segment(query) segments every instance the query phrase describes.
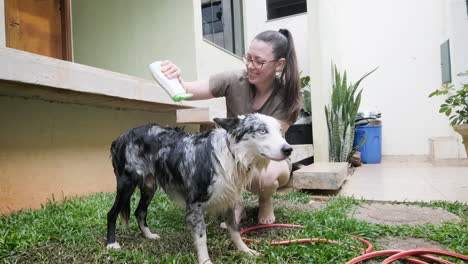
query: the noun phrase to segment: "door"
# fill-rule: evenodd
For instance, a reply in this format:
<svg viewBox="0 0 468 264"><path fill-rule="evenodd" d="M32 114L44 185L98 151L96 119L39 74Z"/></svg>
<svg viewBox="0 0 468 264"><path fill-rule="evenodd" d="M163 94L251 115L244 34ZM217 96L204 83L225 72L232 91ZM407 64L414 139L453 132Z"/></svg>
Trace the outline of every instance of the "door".
<svg viewBox="0 0 468 264"><path fill-rule="evenodd" d="M71 61L71 46L70 27L69 0L5 0L6 38L6 43L7 47L34 53L59 59Z"/></svg>

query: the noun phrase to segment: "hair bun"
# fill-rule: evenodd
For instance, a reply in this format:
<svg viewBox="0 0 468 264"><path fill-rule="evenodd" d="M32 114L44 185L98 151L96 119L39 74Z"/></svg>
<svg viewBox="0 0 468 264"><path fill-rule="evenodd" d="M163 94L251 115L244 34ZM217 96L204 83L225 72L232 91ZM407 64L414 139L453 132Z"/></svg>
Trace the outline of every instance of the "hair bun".
<svg viewBox="0 0 468 264"><path fill-rule="evenodd" d="M289 31L286 29L279 29L279 31L278 32L285 36L285 37L289 39Z"/></svg>

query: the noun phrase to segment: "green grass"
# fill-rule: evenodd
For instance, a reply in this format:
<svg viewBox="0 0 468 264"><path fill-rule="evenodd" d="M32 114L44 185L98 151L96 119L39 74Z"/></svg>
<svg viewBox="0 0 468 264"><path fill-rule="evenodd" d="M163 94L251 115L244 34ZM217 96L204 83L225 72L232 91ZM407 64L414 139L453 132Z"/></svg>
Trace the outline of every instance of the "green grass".
<svg viewBox="0 0 468 264"><path fill-rule="evenodd" d="M149 210L148 221L150 228L162 237L158 240L148 240L141 237L134 216L131 217L129 230L124 233L118 228L117 239L123 249L118 251L104 249L106 226L106 215L113 202L114 194L98 194L85 198L69 200L62 203L50 202L40 210L23 212L8 216L0 217L0 263L180 263L196 263L196 254L189 231L184 222L184 210L167 199L166 195L158 191ZM337 197L330 199L321 210L305 210L309 197L302 193L292 193L285 196L275 196L276 204L281 204L281 208L276 208L277 222L305 225L305 229L270 229L249 233L248 236L260 239L269 239L308 238L315 237L331 239L357 246L362 246L348 235L352 234L364 238L374 243L379 238L386 236L412 237L429 239L441 243L449 250L468 255L468 204L442 202L422 203L417 205L443 208L462 217L463 221L458 223L448 223L439 226L430 224L415 226L403 225L394 227L369 223L350 218L348 214L358 205L367 202L351 198ZM310 244L296 244L287 246L251 245L251 247L263 254L259 257L251 258L235 251L226 231L219 228L220 219L213 217L207 217L208 248L212 259L217 263L343 263L359 255L358 251L345 246L318 243ZM256 207L247 206L248 219L244 226L255 225ZM139 197L135 195L132 201L132 209L136 208ZM246 199L254 199L248 193ZM452 259L456 263L463 263L458 260Z"/></svg>

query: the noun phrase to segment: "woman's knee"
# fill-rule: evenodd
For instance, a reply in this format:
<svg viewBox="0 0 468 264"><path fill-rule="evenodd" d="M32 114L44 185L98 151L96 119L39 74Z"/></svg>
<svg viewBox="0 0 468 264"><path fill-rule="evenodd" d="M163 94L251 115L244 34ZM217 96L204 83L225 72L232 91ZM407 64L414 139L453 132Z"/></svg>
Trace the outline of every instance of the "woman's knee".
<svg viewBox="0 0 468 264"><path fill-rule="evenodd" d="M290 171L289 164L285 161L279 161L281 162L277 162L271 163L271 167L269 167L269 169L274 176L275 178L278 182L279 187L281 187L287 184L290 178Z"/></svg>
<svg viewBox="0 0 468 264"><path fill-rule="evenodd" d="M271 191L275 192L277 188L286 185L289 180L290 174L288 164L285 162L276 162L272 161L266 170L263 171L256 175L253 180L251 186L250 191L257 193L266 192L271 192Z"/></svg>

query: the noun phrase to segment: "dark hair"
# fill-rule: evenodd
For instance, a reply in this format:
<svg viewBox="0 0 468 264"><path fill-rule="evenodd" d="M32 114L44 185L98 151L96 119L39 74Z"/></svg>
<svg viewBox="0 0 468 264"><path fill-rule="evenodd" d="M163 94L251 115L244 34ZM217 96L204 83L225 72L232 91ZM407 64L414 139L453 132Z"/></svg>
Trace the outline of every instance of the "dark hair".
<svg viewBox="0 0 468 264"><path fill-rule="evenodd" d="M287 121L291 123L295 122L299 114L301 106L300 93L300 80L294 43L291 33L286 29L281 29L278 31L265 31L259 34L254 38L256 39L272 45L274 55L276 60L282 58L286 58L286 63L282 70L279 78L284 87L285 88L278 91L284 99L283 105L283 109L288 115Z"/></svg>

